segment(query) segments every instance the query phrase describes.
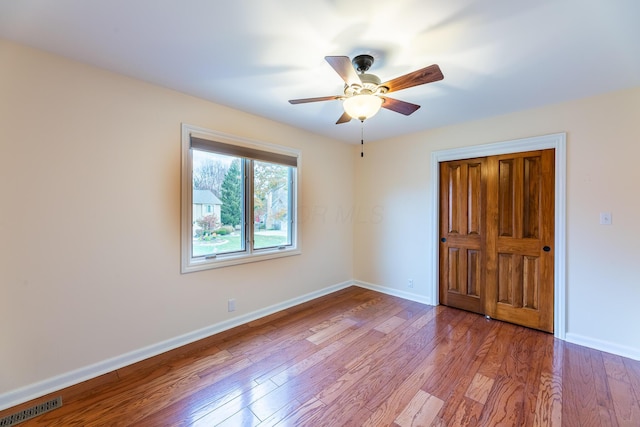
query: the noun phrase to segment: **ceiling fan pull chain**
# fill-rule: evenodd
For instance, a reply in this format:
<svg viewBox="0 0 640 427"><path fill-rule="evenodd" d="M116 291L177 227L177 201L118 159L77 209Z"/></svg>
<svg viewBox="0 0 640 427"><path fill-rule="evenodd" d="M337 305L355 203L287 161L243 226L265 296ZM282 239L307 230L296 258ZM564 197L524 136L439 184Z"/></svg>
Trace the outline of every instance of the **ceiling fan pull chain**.
<svg viewBox="0 0 640 427"><path fill-rule="evenodd" d="M364 157L363 149L364 141L363 143L364 137L363 138L364 133L364 120L361 120L361 157Z"/></svg>

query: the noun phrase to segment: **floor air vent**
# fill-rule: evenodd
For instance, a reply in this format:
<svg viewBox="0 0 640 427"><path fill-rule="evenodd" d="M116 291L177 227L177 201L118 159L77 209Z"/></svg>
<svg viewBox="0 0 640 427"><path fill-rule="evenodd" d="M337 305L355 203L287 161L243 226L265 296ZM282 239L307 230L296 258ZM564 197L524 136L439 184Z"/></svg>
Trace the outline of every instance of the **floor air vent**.
<svg viewBox="0 0 640 427"><path fill-rule="evenodd" d="M50 400L23 410L0 419L0 427L7 427L14 426L22 422L30 419L60 407L62 406L62 399L60 396Z"/></svg>

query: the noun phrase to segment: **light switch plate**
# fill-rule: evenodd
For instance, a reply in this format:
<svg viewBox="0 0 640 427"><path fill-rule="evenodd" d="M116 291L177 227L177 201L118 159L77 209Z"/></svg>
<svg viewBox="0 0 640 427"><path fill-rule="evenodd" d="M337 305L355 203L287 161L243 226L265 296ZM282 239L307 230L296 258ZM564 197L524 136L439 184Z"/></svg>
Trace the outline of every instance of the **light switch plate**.
<svg viewBox="0 0 640 427"><path fill-rule="evenodd" d="M612 214L609 212L601 212L600 215L600 224L603 225L611 225L612 223Z"/></svg>

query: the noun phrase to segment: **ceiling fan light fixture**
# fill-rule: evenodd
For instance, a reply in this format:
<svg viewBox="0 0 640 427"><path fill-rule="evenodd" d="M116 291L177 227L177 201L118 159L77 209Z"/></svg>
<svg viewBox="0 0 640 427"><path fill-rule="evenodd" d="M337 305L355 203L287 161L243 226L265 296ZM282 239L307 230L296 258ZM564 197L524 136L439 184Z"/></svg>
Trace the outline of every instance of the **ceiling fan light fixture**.
<svg viewBox="0 0 640 427"><path fill-rule="evenodd" d="M363 121L375 115L380 109L384 99L372 94L358 94L345 99L343 102L344 111L351 117Z"/></svg>

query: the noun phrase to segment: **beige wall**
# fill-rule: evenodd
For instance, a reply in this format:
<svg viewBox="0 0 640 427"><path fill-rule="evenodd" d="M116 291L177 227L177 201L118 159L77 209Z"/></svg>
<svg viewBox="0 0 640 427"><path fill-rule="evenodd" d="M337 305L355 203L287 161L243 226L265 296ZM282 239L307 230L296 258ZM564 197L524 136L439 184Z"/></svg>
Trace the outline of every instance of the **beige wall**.
<svg viewBox="0 0 640 427"><path fill-rule="evenodd" d="M0 397L9 392L231 319L351 280L353 246L351 221L337 221L325 212L353 205L352 151L348 145L155 86L5 42L0 44ZM180 142L182 122L248 138L293 147L302 151L302 255L195 273L180 275ZM237 312L227 313L227 299L237 300Z"/></svg>
<svg viewBox="0 0 640 427"><path fill-rule="evenodd" d="M640 254L640 198L636 187L640 180L640 88L629 90L429 131L365 145L365 158L354 161L357 203L364 211L376 209L384 213L380 221L355 222L354 278L360 281L426 297L430 285L429 242L437 239L428 223L431 197L430 160L432 151L503 141L562 132L567 132L567 258L566 320L568 340L640 359L640 311L637 307L640 296L638 261ZM599 212L612 212L613 224L609 226L599 225ZM414 289L407 289L408 278L414 279Z"/></svg>
<svg viewBox="0 0 640 427"><path fill-rule="evenodd" d="M0 399L72 372L272 306L355 279L423 299L430 275L425 259L431 234L426 213L430 208L430 151L567 131L567 336L584 343L640 355L640 312L635 306L640 297L637 273L640 227L635 219L640 206L634 185L640 181L640 170L635 163L640 151L640 88L368 144L362 160L354 147L178 93L9 43L0 43ZM180 271L180 126L182 122L244 137L293 147L302 150L303 255L183 275ZM613 226L597 224L599 211L613 212ZM238 310L231 314L225 310L228 298L236 298ZM407 279L413 278L415 287L408 293Z"/></svg>

